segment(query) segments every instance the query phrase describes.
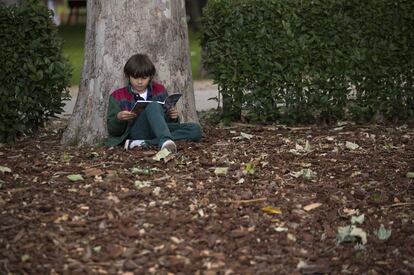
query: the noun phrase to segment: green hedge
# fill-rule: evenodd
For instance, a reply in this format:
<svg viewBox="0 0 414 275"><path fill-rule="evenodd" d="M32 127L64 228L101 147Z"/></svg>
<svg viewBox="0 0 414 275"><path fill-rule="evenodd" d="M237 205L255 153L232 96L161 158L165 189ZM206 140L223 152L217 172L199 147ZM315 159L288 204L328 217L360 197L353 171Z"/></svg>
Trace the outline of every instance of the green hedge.
<svg viewBox="0 0 414 275"><path fill-rule="evenodd" d="M240 118L241 114L251 121L315 122L332 122L342 119L352 119L356 121L389 120L398 120L403 121L414 117L414 0L315 0L311 1L269 0L210 0L204 10L202 44L205 52L204 63L223 95L223 115L225 119L235 120Z"/></svg>
<svg viewBox="0 0 414 275"><path fill-rule="evenodd" d="M11 141L18 135L24 133L33 133L49 118L61 113L64 105L63 100L68 99L69 95L67 88L69 84L71 70L68 62L62 55L62 43L57 34L57 29L50 19L51 14L45 6L37 1L25 1L21 4L9 6L0 5L0 63L0 142Z"/></svg>

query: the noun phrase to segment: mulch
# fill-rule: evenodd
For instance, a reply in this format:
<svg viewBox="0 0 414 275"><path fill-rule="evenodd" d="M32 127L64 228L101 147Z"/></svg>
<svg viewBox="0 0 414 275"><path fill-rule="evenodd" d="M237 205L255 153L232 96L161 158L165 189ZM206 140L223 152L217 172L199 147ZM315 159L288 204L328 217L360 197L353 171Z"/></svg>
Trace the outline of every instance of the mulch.
<svg viewBox="0 0 414 275"><path fill-rule="evenodd" d="M225 129L203 123L204 137L201 143L178 142L178 153L156 162L153 157L157 152L154 148L126 151L121 148L87 148L63 147L59 142L66 121L55 120L35 138L25 138L13 145L0 146L0 273L5 274L309 274L414 274L414 181L408 173L414 171L414 129L406 126L356 125L350 123L326 127L287 127L282 125L262 126L235 124ZM345 241L339 241L338 228L351 225L367 235L366 242L360 233ZM378 234L380 226L392 232L389 238L380 238Z"/></svg>

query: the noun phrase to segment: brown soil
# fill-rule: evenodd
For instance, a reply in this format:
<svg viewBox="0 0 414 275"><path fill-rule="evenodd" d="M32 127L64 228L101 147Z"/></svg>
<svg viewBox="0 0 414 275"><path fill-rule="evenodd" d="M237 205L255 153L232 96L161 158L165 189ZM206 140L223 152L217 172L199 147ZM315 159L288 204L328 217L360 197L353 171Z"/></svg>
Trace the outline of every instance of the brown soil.
<svg viewBox="0 0 414 275"><path fill-rule="evenodd" d="M204 125L204 140L200 143L178 142L178 154L159 162L153 160L154 150L142 150L125 151L121 148L63 148L58 141L65 123L56 121L38 137L25 139L12 146L0 146L0 166L10 168L11 172L0 172L0 274L312 274L414 274L414 184L407 174L414 171L414 132L412 128L369 125L362 126L348 125L326 128L309 127L297 128L236 125L225 129ZM351 216L366 215L363 224L355 224L367 234L366 245L355 247L359 239L351 243L337 242L338 227L351 224ZM374 234L382 224L393 232L388 240L381 240ZM82 174L84 181L70 181L67 175Z"/></svg>

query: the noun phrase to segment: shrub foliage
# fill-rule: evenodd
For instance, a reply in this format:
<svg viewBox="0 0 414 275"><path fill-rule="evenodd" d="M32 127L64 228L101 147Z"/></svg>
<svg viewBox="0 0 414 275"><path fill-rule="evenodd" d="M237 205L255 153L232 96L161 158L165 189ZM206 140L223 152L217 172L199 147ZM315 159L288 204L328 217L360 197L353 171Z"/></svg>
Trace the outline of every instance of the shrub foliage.
<svg viewBox="0 0 414 275"><path fill-rule="evenodd" d="M0 71L0 142L10 141L22 133L33 133L49 118L62 113L64 104L62 100L69 99L68 88L71 71L69 63L62 55L62 43L57 33L57 29L50 19L51 15L46 6L36 1L23 1L23 4L8 6L0 4L0 60L1 64Z"/></svg>
<svg viewBox="0 0 414 275"><path fill-rule="evenodd" d="M277 121L302 123L311 122L332 122L342 119L351 119L358 121L398 120L403 121L414 117L414 0L314 0L310 1L270 0L210 0L204 10L202 44L205 54L204 63L212 77L218 85L223 97L223 118L232 120L240 118L241 112L252 121Z"/></svg>

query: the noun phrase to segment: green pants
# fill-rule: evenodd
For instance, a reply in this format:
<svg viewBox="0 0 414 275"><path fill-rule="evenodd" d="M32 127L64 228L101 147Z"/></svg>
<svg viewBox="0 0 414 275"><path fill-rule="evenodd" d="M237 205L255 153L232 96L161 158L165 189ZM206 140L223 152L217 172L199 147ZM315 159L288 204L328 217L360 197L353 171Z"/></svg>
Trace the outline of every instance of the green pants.
<svg viewBox="0 0 414 275"><path fill-rule="evenodd" d="M202 130L200 125L196 123L167 122L168 118L161 104L154 102L149 104L146 108L133 123L131 130L130 137L135 140L144 140L148 144L161 146L167 139L176 140L181 140L200 141L202 134Z"/></svg>

